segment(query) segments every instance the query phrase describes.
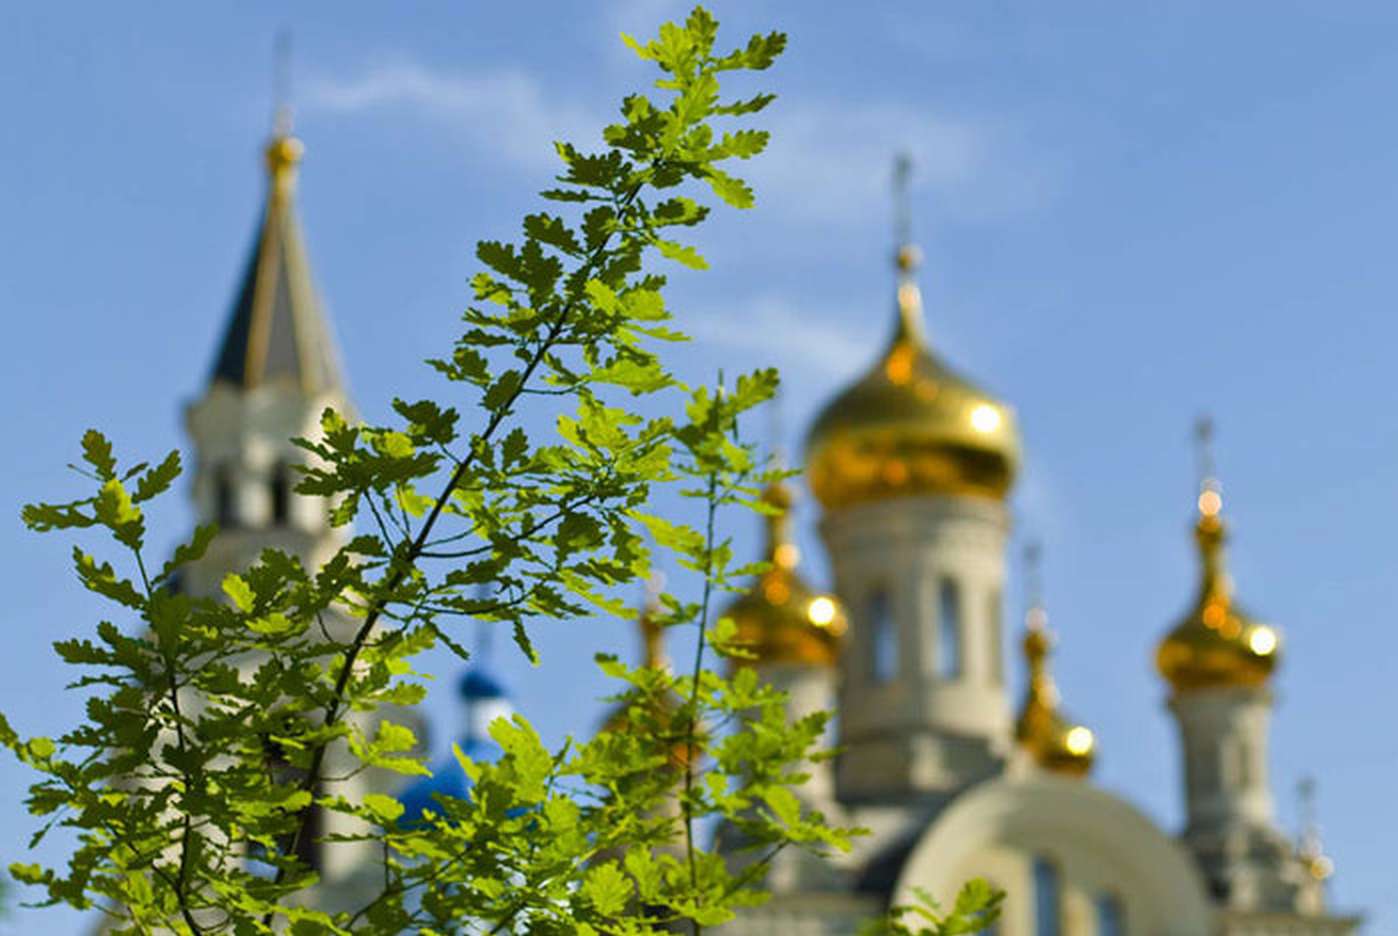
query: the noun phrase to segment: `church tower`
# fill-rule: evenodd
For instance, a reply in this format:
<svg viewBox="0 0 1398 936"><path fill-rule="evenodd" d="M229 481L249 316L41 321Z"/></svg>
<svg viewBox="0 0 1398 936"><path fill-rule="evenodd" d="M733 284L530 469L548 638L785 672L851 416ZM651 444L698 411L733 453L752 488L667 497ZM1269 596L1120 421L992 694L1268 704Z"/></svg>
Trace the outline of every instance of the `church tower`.
<svg viewBox="0 0 1398 936"><path fill-rule="evenodd" d="M330 406L349 419L354 418L339 368L335 346L314 285L294 201L297 169L304 149L283 117L265 149L266 193L262 218L203 394L186 408L186 423L194 448L193 498L199 523L217 523L219 531L201 560L186 567L181 587L195 595L219 597L224 576L251 566L265 549L274 548L296 557L309 569L317 569L344 543L345 529L331 527L329 501L293 493L298 476L294 468L307 454L289 441L294 437L319 438L321 413ZM363 842L324 846L324 836L360 832L349 817L315 810L310 820L312 840L302 845L302 858L320 871L323 883L318 902L329 908L354 896L346 881L366 866ZM364 771L336 784L335 790L352 799L397 782L380 771ZM352 775L354 766L346 750L331 748L327 761L328 775ZM332 632L352 632L355 623L331 609L322 622Z"/></svg>
<svg viewBox="0 0 1398 936"><path fill-rule="evenodd" d="M1194 533L1201 564L1199 588L1191 607L1159 644L1155 662L1171 688L1169 706L1177 721L1181 738L1187 820L1181 840L1193 855L1223 916L1225 933L1262 932L1251 928L1262 917L1290 913L1313 919L1324 912L1315 879L1316 861L1301 848L1296 848L1276 826L1272 792L1268 776L1270 722L1273 705L1271 679L1279 658L1280 638L1276 629L1249 616L1237 603L1225 563L1226 526L1222 516L1223 498L1212 465L1210 424L1203 420L1198 428L1202 476ZM1316 929L1295 924L1285 932L1348 932L1354 920L1323 917L1311 920Z"/></svg>
<svg viewBox="0 0 1398 936"><path fill-rule="evenodd" d="M849 630L840 659L838 796L847 803L895 803L926 794L948 794L997 773L1009 752L1011 714L1005 687L1000 614L1009 519L1006 502L1020 455L1013 411L952 370L932 349L924 333L921 299L916 281L919 253L907 238L906 208L901 207L896 315L891 342L872 368L822 410L807 439L808 481L824 510L821 531L832 564L836 591L849 614ZM906 187L907 163L901 160L897 175L900 192Z"/></svg>
<svg viewBox="0 0 1398 936"><path fill-rule="evenodd" d="M334 343L315 288L294 203L297 169L304 149L283 118L266 148L267 193L262 219L203 395L188 407L185 420L196 451L193 494L200 523L216 522L221 530L204 561L191 571L187 587L198 593L217 594L223 574L250 564L264 548L275 547L297 556L310 567L317 567L341 544L341 533L330 526L327 502L293 494L297 476L292 467L306 456L290 439L319 436L321 413L329 406L352 419Z"/></svg>

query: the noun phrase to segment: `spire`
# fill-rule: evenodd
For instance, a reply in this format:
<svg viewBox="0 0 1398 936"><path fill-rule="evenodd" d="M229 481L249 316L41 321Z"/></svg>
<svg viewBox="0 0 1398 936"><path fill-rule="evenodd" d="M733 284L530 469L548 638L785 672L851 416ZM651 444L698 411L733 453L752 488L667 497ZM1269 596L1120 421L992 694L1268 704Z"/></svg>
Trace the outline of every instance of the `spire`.
<svg viewBox="0 0 1398 936"><path fill-rule="evenodd" d="M912 168L911 158L904 152L896 158L893 177L896 249L895 260L898 277L897 303L898 317L895 335L895 345L911 345L919 347L925 345L925 334L921 295L916 280L916 274L921 264L921 252L911 240L911 212L909 191Z"/></svg>
<svg viewBox="0 0 1398 936"><path fill-rule="evenodd" d="M1095 754L1095 739L1091 730L1068 719L1059 708L1060 696L1048 665L1055 640L1048 628L1047 615L1043 604L1040 572L1041 548L1038 543L1032 543L1025 548L1026 612L1025 633L1022 645L1028 669L1028 684L1024 701L1016 723L1016 739L1040 767L1053 772L1073 776L1084 776L1091 768Z"/></svg>
<svg viewBox="0 0 1398 936"><path fill-rule="evenodd" d="M278 42L275 114L273 132L264 152L268 181L264 215L215 361L210 382L230 384L243 391L278 382L310 395L342 387L336 350L315 289L294 202L297 169L305 147L292 135L290 106L287 101L289 42L284 36Z"/></svg>

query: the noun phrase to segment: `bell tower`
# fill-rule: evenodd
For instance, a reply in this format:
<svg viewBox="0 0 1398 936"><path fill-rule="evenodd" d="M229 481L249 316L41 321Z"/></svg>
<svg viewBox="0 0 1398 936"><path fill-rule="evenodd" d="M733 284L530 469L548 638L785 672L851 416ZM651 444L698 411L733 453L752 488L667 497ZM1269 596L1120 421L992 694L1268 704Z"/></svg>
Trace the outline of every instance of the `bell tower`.
<svg viewBox="0 0 1398 936"><path fill-rule="evenodd" d="M318 437L321 415L328 406L353 418L334 343L314 285L294 201L298 167L304 150L283 110L265 152L266 198L261 221L203 394L186 409L186 425L196 451L193 495L200 523L217 522L221 532L187 584L194 591L216 594L223 573L250 564L265 547L287 550L313 568L340 546L341 534L330 526L326 501L294 494L297 475L294 468L307 454L289 442L294 437Z"/></svg>
<svg viewBox="0 0 1398 936"><path fill-rule="evenodd" d="M308 455L290 441L293 437L319 438L321 413L332 406L348 420L355 419L342 378L331 332L314 285L294 201L298 167L304 150L283 107L265 149L266 193L261 219L203 393L186 408L186 425L195 450L192 492L198 522L218 524L219 530L200 561L185 567L181 587L192 595L220 596L223 577L251 566L265 549L275 548L299 559L309 569L317 569L345 542L346 528L331 527L329 501L294 493L299 476L294 467ZM315 807L308 826L315 832L302 857L318 869L323 880L317 901L328 908L353 896L346 883L367 857L361 842L325 846L325 837L358 833L355 822L340 813L322 813ZM388 788L397 781L377 771L356 772L347 751L335 746L328 754L327 774L352 778L335 782L335 790L353 800L371 790ZM321 622L332 633L352 633L355 623L331 608Z"/></svg>
<svg viewBox="0 0 1398 936"><path fill-rule="evenodd" d="M957 373L934 351L924 333L922 304L916 278L920 254L909 238L907 201L908 161L902 159L895 174L898 211L897 283L893 337L868 372L823 408L807 439L808 484L824 509L820 528L850 625L840 659L838 797L848 803L895 803L926 794L948 794L997 772L1010 750L1011 716L1004 675L1001 611L1009 517L1005 502L1020 457L1012 410Z"/></svg>
<svg viewBox="0 0 1398 936"><path fill-rule="evenodd" d="M1205 418L1197 426L1201 482L1194 532L1201 568L1198 592L1188 611L1163 638L1156 653L1157 667L1172 689L1168 705L1177 720L1181 742L1187 820L1182 839L1195 858L1214 897L1224 912L1240 918L1258 914L1296 913L1317 914L1322 910L1310 882L1310 866L1276 826L1271 785L1268 777L1270 726L1273 704L1271 682L1280 654L1280 635L1274 628L1251 617L1237 602L1225 562L1227 528L1223 518L1222 488L1213 469L1212 424Z"/></svg>

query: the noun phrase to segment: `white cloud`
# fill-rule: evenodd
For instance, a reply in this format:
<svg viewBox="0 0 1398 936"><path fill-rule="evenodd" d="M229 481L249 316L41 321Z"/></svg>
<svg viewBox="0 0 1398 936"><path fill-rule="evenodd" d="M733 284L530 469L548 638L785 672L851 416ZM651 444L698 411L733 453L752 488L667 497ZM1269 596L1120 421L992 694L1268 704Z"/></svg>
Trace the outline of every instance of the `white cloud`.
<svg viewBox="0 0 1398 936"><path fill-rule="evenodd" d="M452 127L482 147L490 147L508 159L532 165L556 165L551 144L556 139L586 139L597 135L604 120L580 106L556 103L555 95L546 95L537 79L518 68L475 72L439 72L409 61L375 66L353 78L322 77L309 83L306 106L334 112L351 113L407 108Z"/></svg>
<svg viewBox="0 0 1398 936"><path fill-rule="evenodd" d="M888 225L892 213L890 187L895 155L906 152L913 160L913 195L930 200L930 211L915 211L915 217L981 219L1019 212L1033 206L1049 188L1048 174L1042 167L1018 165L1012 131L990 121L951 116L934 109L878 100L862 103L778 100L771 110L772 139L769 150L745 169L765 203L799 220Z"/></svg>
<svg viewBox="0 0 1398 936"><path fill-rule="evenodd" d="M946 217L980 219L1025 210L1049 188L1043 166L1016 159L1012 132L991 122L945 115L932 108L878 100L859 103L783 98L760 121L773 132L769 152L733 170L753 181L764 207L793 221L887 226L891 213L890 178L894 155L906 151L914 161L913 190L932 204L914 214L931 224ZM306 106L342 113L406 110L447 128L482 151L530 168L555 167L552 140L595 141L611 112L564 89L547 89L531 72L518 68L466 71L437 70L409 60L373 66L357 76L322 77L309 83Z"/></svg>
<svg viewBox="0 0 1398 936"><path fill-rule="evenodd" d="M798 217L816 219L854 219L873 215L882 220L891 213L889 187L894 156L904 150L914 159L916 185L920 188L950 189L967 183L984 159L984 140L975 127L902 107L876 103L863 107L817 102L794 104L777 101L768 122L773 136L768 150L746 172L769 205L777 205Z"/></svg>
<svg viewBox="0 0 1398 936"><path fill-rule="evenodd" d="M769 295L757 297L746 304L740 312L704 313L687 316L682 324L698 344L711 348L754 355L754 364L779 366L784 373L798 380L817 379L823 385L834 386L869 366L885 336L881 331L850 327L837 321L831 316L800 310L783 298Z"/></svg>
<svg viewBox="0 0 1398 936"><path fill-rule="evenodd" d="M605 24L604 47L615 63L632 63L636 61L634 53L626 46L617 40L620 34L625 33L643 41L656 34L661 24L670 21L682 21L694 5L692 0L613 0L604 5L603 20Z"/></svg>

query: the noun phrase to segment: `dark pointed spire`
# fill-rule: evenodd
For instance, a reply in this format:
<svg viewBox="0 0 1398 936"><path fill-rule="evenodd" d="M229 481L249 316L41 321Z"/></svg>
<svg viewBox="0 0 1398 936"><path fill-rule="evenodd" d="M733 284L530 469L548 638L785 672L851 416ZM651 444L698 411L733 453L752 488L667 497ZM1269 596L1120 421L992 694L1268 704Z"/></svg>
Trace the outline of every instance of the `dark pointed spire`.
<svg viewBox="0 0 1398 936"><path fill-rule="evenodd" d="M265 150L268 185L263 218L214 363L210 382L231 384L243 391L270 384L282 384L312 395L342 386L335 346L316 291L294 203L296 175L304 146L292 135L290 109L286 101L286 39L278 41L277 92L273 134Z"/></svg>

